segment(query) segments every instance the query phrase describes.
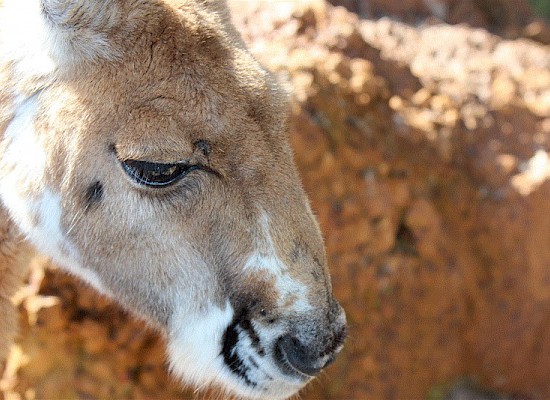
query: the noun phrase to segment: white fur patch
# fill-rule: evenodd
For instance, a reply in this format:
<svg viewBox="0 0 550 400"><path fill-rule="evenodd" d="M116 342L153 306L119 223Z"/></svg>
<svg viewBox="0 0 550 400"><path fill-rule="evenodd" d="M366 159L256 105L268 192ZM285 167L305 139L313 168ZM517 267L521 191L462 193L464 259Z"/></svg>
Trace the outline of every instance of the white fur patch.
<svg viewBox="0 0 550 400"><path fill-rule="evenodd" d="M260 399L271 400L289 398L305 385L305 381L284 375L271 360L271 355L260 357L253 347L250 337L239 327L239 341L233 350L248 368L247 378L257 386L251 386L233 373L225 363L222 353L224 332L231 323L234 315L234 311L228 302L223 309L212 305L202 310L200 314L190 312L186 307L182 307L174 316L170 322L169 329L168 352L171 369L177 376L181 377L184 383L195 385L198 391L211 385L215 385L232 395L252 399ZM283 330L279 330L274 336L280 335Z"/></svg>
<svg viewBox="0 0 550 400"><path fill-rule="evenodd" d="M62 208L60 196L43 186L43 181L46 165L46 154L38 138L33 125L38 106L37 96L33 96L21 102L15 116L6 129L4 139L7 145L1 164L2 168L2 175L0 179L0 198L14 220L24 235L39 251L52 258L55 262L68 271L78 276L103 293L109 295L109 291L102 285L100 279L94 272L80 266L78 253L63 233L61 227Z"/></svg>
<svg viewBox="0 0 550 400"><path fill-rule="evenodd" d="M118 15L118 2L100 3L82 0L81 3L53 0L4 0L0 28L3 32L0 37L10 39L2 44L3 56L16 62L15 67L18 76L29 77L43 77L55 71L58 66L69 65L82 60L88 61L103 58L112 60L118 58L119 54L113 49L112 42L104 31L109 29L118 21L114 16ZM45 16L42 7L51 11L54 16L58 17L59 21L48 20ZM66 21L69 17L77 20Z"/></svg>
<svg viewBox="0 0 550 400"><path fill-rule="evenodd" d="M257 249L249 258L245 264L244 271L264 271L276 277L276 287L279 293L279 307L285 307L288 300L292 299L292 305L297 311L306 312L313 309L307 298L308 290L307 286L291 278L287 265L279 258L272 238L269 229L269 217L263 212L260 222L262 229L263 237L258 239Z"/></svg>
<svg viewBox="0 0 550 400"><path fill-rule="evenodd" d="M292 307L301 312L306 312L313 309L307 298L308 290L307 286L291 278L288 272L288 267L278 258L274 251L269 254L262 254L262 252L257 251L251 255L245 264L245 272L256 270L264 271L274 276L276 280L275 286L279 293L278 306L283 307L288 306L287 301L291 300Z"/></svg>
<svg viewBox="0 0 550 400"><path fill-rule="evenodd" d="M0 195L4 203L22 231L27 234L33 230L34 220L39 205L37 199L25 197L23 192L34 186L43 179L46 160L46 156L42 147L38 142L33 128L34 116L37 110L37 100L34 96L24 101L20 101L20 105L4 134L4 139L7 145L1 164L2 168L2 174L0 182Z"/></svg>
<svg viewBox="0 0 550 400"><path fill-rule="evenodd" d="M65 269L79 277L102 293L110 295L110 292L105 288L97 274L93 271L82 267L78 259L78 253L70 241L66 238L61 229L61 221L62 213L60 196L53 193L48 189L45 189L40 203L39 212L40 224L28 235L31 240L39 250L53 258L53 260Z"/></svg>
<svg viewBox="0 0 550 400"><path fill-rule="evenodd" d="M223 310L215 306L210 306L200 314L194 314L184 305L176 312L170 322L169 331L168 353L171 369L187 383L195 385L206 385L219 381L224 370L224 362L221 354L223 334L232 321L234 311L228 302Z"/></svg>
<svg viewBox="0 0 550 400"><path fill-rule="evenodd" d="M56 66L50 54L50 33L41 14L40 1L36 0L4 0L1 23L2 33L0 37L10 39L2 43L3 56L15 61L16 75L24 77L37 77L44 76L54 71Z"/></svg>

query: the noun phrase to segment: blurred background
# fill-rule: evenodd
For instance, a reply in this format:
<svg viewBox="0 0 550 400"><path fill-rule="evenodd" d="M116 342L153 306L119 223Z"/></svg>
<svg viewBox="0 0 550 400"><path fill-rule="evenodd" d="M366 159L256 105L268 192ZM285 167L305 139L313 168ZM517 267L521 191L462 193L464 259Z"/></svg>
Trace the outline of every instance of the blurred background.
<svg viewBox="0 0 550 400"><path fill-rule="evenodd" d="M344 352L325 374L303 392L301 399L550 399L550 17L550 0L332 0L266 1L230 0L235 22L257 58L288 81L293 93L290 135L300 172L325 236L335 292L347 311L351 332ZM53 270L44 270L47 261L37 260L26 286L15 299L20 308L21 333L0 383L0 396L7 400L43 398L131 398L136 399L201 398L206 395L182 391L165 370L164 345L159 337L114 305L72 279Z"/></svg>

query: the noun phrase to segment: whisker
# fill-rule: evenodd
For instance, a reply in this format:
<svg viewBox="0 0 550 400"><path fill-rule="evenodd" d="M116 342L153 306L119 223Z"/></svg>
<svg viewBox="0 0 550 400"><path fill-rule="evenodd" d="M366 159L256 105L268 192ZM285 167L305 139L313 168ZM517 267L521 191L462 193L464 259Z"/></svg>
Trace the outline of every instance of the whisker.
<svg viewBox="0 0 550 400"><path fill-rule="evenodd" d="M84 208L84 209L78 211L74 216L65 234L67 236L69 235L74 228L78 223L88 209L89 208L89 204L87 204Z"/></svg>

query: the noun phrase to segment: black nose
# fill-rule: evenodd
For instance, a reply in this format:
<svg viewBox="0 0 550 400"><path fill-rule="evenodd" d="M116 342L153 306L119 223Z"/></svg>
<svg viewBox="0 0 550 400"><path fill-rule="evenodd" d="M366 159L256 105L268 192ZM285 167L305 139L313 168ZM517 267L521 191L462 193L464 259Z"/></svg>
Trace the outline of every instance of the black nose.
<svg viewBox="0 0 550 400"><path fill-rule="evenodd" d="M292 375L305 375L309 377L315 376L324 368L334 361L338 353L341 349L346 335L346 329L342 328L337 334L331 336L329 340L315 340L315 343L303 343L295 336L288 334L283 336L276 342L275 355L281 369L285 372Z"/></svg>

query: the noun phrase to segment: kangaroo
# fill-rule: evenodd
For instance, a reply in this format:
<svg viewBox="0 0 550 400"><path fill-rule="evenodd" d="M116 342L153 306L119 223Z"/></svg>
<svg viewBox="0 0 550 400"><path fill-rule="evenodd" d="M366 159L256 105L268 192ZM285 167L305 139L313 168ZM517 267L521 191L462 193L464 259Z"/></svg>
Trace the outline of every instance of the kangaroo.
<svg viewBox="0 0 550 400"><path fill-rule="evenodd" d="M0 358L5 356L15 333L15 311L9 299L21 282L29 258L35 250L49 256L59 266L117 302L161 332L167 339L167 357L172 372L184 383L197 386L213 385L234 396L262 399L286 398L296 393L336 357L346 337L345 313L333 296L322 237L297 174L287 136L288 96L276 79L253 59L233 25L223 0L4 0L1 23L0 77Z"/></svg>

